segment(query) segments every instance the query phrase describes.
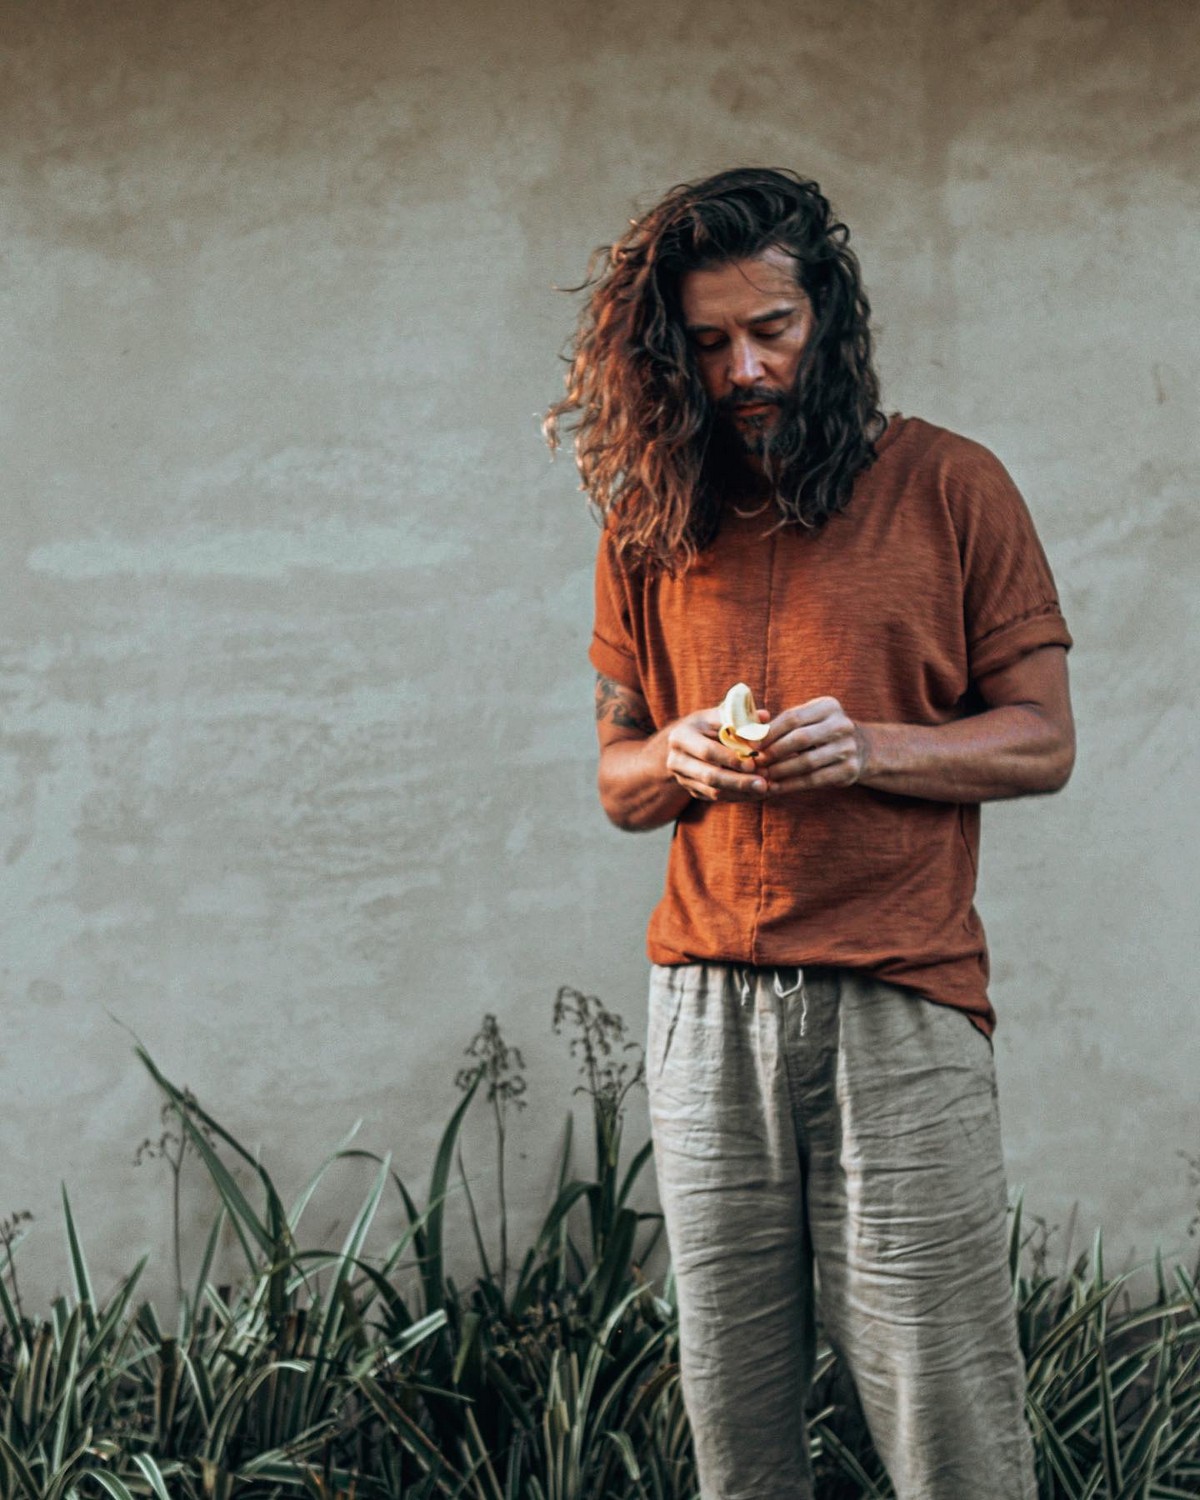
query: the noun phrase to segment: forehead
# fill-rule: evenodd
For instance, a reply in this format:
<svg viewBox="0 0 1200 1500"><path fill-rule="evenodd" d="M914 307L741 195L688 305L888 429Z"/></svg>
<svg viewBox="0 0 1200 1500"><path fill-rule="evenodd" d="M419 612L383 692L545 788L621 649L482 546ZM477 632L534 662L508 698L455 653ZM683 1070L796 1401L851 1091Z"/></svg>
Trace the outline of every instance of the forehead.
<svg viewBox="0 0 1200 1500"><path fill-rule="evenodd" d="M685 273L680 282L680 298L685 321L689 326L712 323L728 319L747 320L782 303L793 303L803 296L796 276L796 261L782 249L770 247L757 256Z"/></svg>

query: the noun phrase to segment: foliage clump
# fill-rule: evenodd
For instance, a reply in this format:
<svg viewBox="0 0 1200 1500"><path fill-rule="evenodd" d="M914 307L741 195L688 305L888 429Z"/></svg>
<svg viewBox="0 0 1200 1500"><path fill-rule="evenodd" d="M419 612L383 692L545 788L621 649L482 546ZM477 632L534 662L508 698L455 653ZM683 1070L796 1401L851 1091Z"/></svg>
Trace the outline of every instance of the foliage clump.
<svg viewBox="0 0 1200 1500"><path fill-rule="evenodd" d="M62 1194L73 1286L41 1319L28 1317L17 1294L15 1250L31 1219L24 1210L0 1222L0 1500L133 1500L258 1500L295 1495L352 1500L697 1500L695 1465L679 1384L677 1311L671 1272L657 1288L643 1270L663 1231L659 1214L634 1210L631 1199L651 1152L646 1141L624 1165L623 1134L629 1094L645 1080L642 1051L598 998L564 987L554 1001L552 1028L569 1040L593 1121L592 1165L577 1176L568 1114L553 1201L519 1264L509 1266L504 1166L508 1111L527 1105L523 1058L488 1013L455 1080L462 1094L439 1141L421 1208L387 1158L352 1146L353 1130L286 1209L268 1171L190 1093L165 1078L143 1048L137 1051L166 1098L161 1135L139 1153L168 1160L176 1206L186 1159L202 1163L221 1201L192 1285L185 1287L178 1231L175 1244L179 1310L168 1326L136 1293L145 1258L103 1304L96 1299L68 1197ZM1072 1264L1050 1269L1051 1231L1041 1219L1026 1233L1019 1199L1012 1217L1010 1254L1041 1500L1172 1500L1200 1494L1200 1284L1184 1266L1155 1261L1155 1298L1146 1306L1130 1305L1127 1276L1106 1275L1100 1238ZM829 1348L821 1349L808 1420L814 1467L822 1500L885 1500L891 1493L846 1376ZM373 1163L373 1182L340 1248L305 1248L299 1232L304 1212L330 1168L351 1158ZM491 1260L460 1149L463 1119L476 1100L490 1109L497 1136L499 1261ZM480 1273L462 1290L446 1272L447 1209L461 1189L479 1257ZM228 1229L245 1263L236 1286L212 1284L217 1245ZM394 1194L405 1228L385 1249L367 1248L383 1204Z"/></svg>

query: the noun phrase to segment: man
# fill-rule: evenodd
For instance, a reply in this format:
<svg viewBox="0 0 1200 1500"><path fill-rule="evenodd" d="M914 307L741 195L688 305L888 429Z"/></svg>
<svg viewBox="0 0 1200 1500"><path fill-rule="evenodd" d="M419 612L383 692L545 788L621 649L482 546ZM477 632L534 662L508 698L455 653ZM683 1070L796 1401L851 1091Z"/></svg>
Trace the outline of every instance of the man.
<svg viewBox="0 0 1200 1500"><path fill-rule="evenodd" d="M622 829L675 825L664 896L650 923L651 991L647 1067L656 1168L678 1286L682 1380L705 1500L795 1500L812 1495L803 1409L812 1370L816 1290L825 1330L848 1366L899 1500L1030 1500L1035 1491L1006 1256L1006 1193L997 1119L984 933L973 906L981 801L1059 790L1071 772L1075 747L1065 662L1070 639L1028 510L1001 464L981 446L922 421L881 412L859 266L817 185L787 172L743 168L675 189L610 249L581 321L563 399L550 410L548 436L571 414L582 483L603 518L594 637L602 807ZM718 739L723 695L737 681L750 685L770 729L746 759Z"/></svg>

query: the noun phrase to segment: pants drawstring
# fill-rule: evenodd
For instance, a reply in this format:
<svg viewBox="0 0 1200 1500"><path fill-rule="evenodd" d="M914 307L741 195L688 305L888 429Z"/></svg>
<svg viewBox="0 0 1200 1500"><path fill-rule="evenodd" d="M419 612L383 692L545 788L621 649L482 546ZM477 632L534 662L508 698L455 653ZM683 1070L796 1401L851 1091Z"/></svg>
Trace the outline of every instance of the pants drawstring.
<svg viewBox="0 0 1200 1500"><path fill-rule="evenodd" d="M803 981L803 969L797 966L795 983L788 988L783 985L782 969L775 969L773 975L773 985L776 996L781 999L787 999L799 992L801 997L801 1015L800 1036L806 1035L807 1019L807 995ZM743 967L736 970L740 992L740 1003L743 1008L750 1003L752 994L751 969Z"/></svg>
<svg viewBox="0 0 1200 1500"><path fill-rule="evenodd" d="M801 999L801 1016L800 1033L802 1037L806 1035L807 1019L807 992L804 987L803 980L803 969L798 967L795 985L785 989L782 984L782 974L781 970L776 970L774 978L774 987L776 995L782 999L786 999L800 991Z"/></svg>
<svg viewBox="0 0 1200 1500"><path fill-rule="evenodd" d="M774 987L776 995L783 1000L803 989L803 970L797 967L797 976L795 984L788 988L782 987L782 970L776 970L774 976Z"/></svg>

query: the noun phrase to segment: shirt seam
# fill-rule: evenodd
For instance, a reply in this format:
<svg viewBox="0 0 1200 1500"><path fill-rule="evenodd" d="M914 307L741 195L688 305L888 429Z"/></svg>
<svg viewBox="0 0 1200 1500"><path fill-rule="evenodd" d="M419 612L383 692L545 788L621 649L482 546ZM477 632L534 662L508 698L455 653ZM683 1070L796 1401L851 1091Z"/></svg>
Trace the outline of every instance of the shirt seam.
<svg viewBox="0 0 1200 1500"><path fill-rule="evenodd" d="M765 800L758 804L759 830L758 887L756 908L750 932L750 950L754 964L759 964L759 939L766 898L766 874L767 862L766 839L767 832L766 821L767 806ZM771 632L775 596L779 533L778 529L772 532L768 584L763 674L762 688L765 694L769 692L771 661Z"/></svg>

